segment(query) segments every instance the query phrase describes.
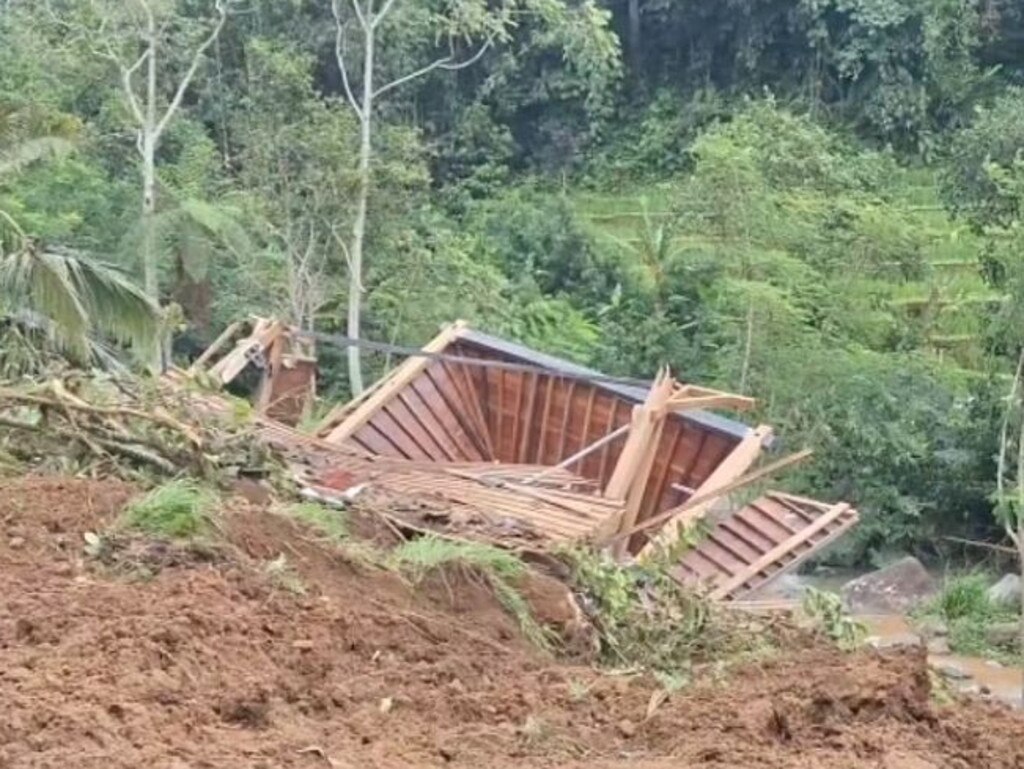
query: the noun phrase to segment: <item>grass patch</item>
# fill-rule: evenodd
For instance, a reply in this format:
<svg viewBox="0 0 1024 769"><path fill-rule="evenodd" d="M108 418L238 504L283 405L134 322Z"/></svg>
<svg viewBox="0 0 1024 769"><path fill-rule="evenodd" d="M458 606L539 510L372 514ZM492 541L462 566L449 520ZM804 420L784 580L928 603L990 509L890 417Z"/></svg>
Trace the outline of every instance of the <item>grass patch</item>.
<svg viewBox="0 0 1024 769"><path fill-rule="evenodd" d="M988 590L991 579L986 573L975 572L953 577L947 580L940 594L924 606L916 615L916 619L934 618L944 622L948 630L949 647L955 653L992 659L1008 665L1017 664L1021 661L1021 655L1015 643L1010 647L992 643L992 629L998 625L1011 625L1019 620L1019 615L1009 608L998 606L989 599Z"/></svg>
<svg viewBox="0 0 1024 769"><path fill-rule="evenodd" d="M349 533L347 516L344 511L333 509L323 505L309 502L301 502L289 506L286 510L286 514L308 526L319 534L324 539L333 544L339 544L349 539Z"/></svg>
<svg viewBox="0 0 1024 769"><path fill-rule="evenodd" d="M536 621L528 602L512 583L526 572L526 565L512 553L486 544L467 541L454 541L428 535L407 542L394 549L388 556L386 563L408 577L417 584L430 574L451 567L464 569L485 579L504 609L515 618L524 636L538 647L550 651L552 644L552 633Z"/></svg>
<svg viewBox="0 0 1024 769"><path fill-rule="evenodd" d="M467 541L455 541L429 535L408 541L391 551L388 559L391 565L406 574L415 582L420 582L428 573L448 565L459 565L475 567L486 573L490 573L505 579L514 579L525 571L525 564L512 553L486 544Z"/></svg>
<svg viewBox="0 0 1024 769"><path fill-rule="evenodd" d="M190 539L207 533L212 526L214 508L219 498L215 492L187 478L166 483L152 490L142 497L130 503L119 520L121 528L132 529L154 536L175 539Z"/></svg>

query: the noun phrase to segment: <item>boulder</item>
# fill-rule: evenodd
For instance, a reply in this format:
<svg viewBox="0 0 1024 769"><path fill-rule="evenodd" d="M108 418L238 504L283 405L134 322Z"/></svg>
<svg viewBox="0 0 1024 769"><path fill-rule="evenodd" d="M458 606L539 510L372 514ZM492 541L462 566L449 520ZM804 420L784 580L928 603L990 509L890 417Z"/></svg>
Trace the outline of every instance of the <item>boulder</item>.
<svg viewBox="0 0 1024 769"><path fill-rule="evenodd" d="M855 614L903 614L918 604L933 597L939 591L936 581L916 558L908 556L876 571L852 580L842 587L841 594L849 610Z"/></svg>
<svg viewBox="0 0 1024 769"><path fill-rule="evenodd" d="M1019 575L1011 573L1005 575L995 584L988 589L988 597L990 601L997 606L1017 608L1020 604L1021 590L1021 579Z"/></svg>

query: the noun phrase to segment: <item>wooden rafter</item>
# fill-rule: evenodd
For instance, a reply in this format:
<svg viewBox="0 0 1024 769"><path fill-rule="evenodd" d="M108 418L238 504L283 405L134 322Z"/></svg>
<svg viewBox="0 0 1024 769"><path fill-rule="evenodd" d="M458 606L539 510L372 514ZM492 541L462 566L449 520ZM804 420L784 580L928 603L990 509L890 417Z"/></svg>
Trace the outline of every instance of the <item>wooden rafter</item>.
<svg viewBox="0 0 1024 769"><path fill-rule="evenodd" d="M343 420L328 433L325 438L329 443L338 444L343 443L371 419L390 398L393 394L407 385L431 363L429 356L415 356L407 359L368 397L363 400L359 405L345 416ZM444 329L422 349L428 354L442 351L461 334L466 325L464 321L457 321Z"/></svg>

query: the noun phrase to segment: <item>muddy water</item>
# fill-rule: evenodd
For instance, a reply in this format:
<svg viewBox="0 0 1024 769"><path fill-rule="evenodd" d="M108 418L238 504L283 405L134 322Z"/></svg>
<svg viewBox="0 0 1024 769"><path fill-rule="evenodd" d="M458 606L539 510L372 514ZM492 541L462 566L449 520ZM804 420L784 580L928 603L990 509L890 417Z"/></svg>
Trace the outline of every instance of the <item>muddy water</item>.
<svg viewBox="0 0 1024 769"><path fill-rule="evenodd" d="M961 689L977 692L979 688L985 687L991 692L990 696L1017 706L1021 705L1022 675L1019 669L998 666L994 663L980 658L951 654L929 655L929 661L935 667L952 666L969 674L972 678L952 682ZM866 616L856 618L867 626L869 634L880 641L882 645L910 637L915 634L905 617L896 615Z"/></svg>

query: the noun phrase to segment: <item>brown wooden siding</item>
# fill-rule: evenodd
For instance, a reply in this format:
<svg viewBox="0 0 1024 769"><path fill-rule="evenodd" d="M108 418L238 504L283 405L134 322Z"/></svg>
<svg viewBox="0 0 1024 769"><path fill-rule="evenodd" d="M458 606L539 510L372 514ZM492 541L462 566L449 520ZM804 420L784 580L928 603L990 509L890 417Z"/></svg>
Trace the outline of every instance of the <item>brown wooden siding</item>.
<svg viewBox="0 0 1024 769"><path fill-rule="evenodd" d="M494 461L511 464L555 465L630 421L635 402L597 384L555 373L489 368L436 359L399 391L352 436L353 444L378 455L439 462ZM737 445L738 437L717 431L676 413L668 418L639 515L639 521L684 501L689 495L675 487L697 488ZM625 441L625 434L568 468L602 488L608 483ZM452 355L517 363L515 359L461 338L444 351Z"/></svg>

